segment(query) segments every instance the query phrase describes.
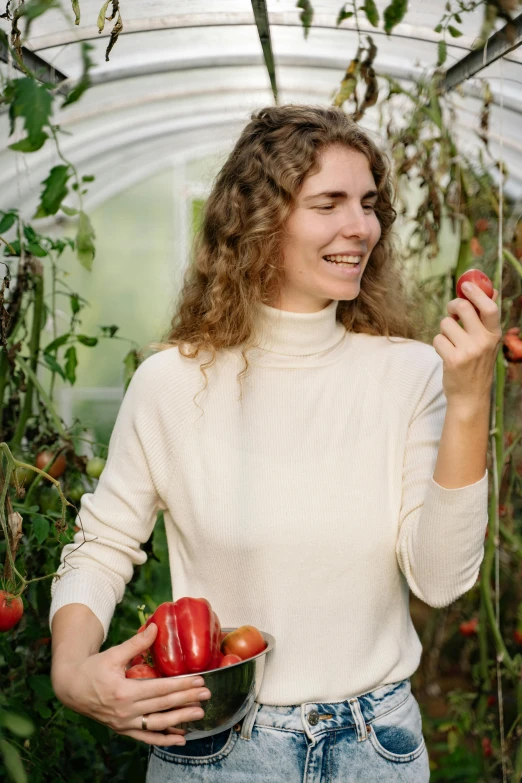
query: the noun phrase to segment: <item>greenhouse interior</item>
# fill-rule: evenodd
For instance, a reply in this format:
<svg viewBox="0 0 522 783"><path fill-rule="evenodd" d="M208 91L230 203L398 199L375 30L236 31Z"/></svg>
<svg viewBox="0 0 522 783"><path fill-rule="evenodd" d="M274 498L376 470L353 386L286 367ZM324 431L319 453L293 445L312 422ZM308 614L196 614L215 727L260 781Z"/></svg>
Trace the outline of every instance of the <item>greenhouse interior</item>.
<svg viewBox="0 0 522 783"><path fill-rule="evenodd" d="M522 0L273 0L226 0L188 3L142 0L1 0L0 9L0 247L2 270L2 352L0 359L2 530L0 537L0 622L12 595L24 605L23 617L0 632L0 775L9 781L143 781L186 780L172 767L168 777L147 771L150 743L74 709L57 697L51 675L50 589L64 548L82 533L76 516L83 496L93 497L107 460L112 431L133 375L168 335L186 275L194 263L198 237L211 235L204 208L223 168L251 117L265 107L336 107L359 126L388 160L396 188L395 233L404 284L423 326L414 339L432 346L462 273L477 268L493 282L500 321L487 435L488 519L479 578L447 606L431 606L412 591L408 602L423 654L410 682L420 709L429 780L467 783L522 783L522 44ZM172 598L172 569L163 507L151 535L141 545L148 558L135 569L103 643L105 651L130 639L146 617ZM418 762L381 749L379 759L391 769L349 778L326 768L298 779L320 783L428 780L408 767ZM189 780L255 782L277 780L253 769L234 777L223 768Z"/></svg>

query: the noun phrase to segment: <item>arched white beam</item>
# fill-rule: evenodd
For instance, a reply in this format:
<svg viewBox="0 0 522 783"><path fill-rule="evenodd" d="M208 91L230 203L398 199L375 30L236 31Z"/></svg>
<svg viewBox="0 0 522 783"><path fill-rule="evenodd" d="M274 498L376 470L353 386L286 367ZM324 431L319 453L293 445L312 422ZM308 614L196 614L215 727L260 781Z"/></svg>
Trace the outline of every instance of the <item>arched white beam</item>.
<svg viewBox="0 0 522 783"><path fill-rule="evenodd" d="M222 27L255 25L253 12L213 12L211 13L185 13L135 19L125 19L125 24L121 36L171 29ZM105 30L100 34L96 25L77 26L50 33L31 36L26 46L34 52L53 47L62 46L81 41L97 40L110 36L111 26L107 24ZM402 23L394 27L393 38L426 41L437 43L441 36L427 26ZM338 27L333 20L336 14L319 14L314 15L312 29L324 29L342 32L346 30L358 32L354 19L344 20ZM268 11L270 27L303 27L295 12ZM362 32L376 36L387 35L382 26L376 28L363 18L359 18L359 28ZM468 52L471 48L475 38L463 35L458 40L452 39L451 46Z"/></svg>
<svg viewBox="0 0 522 783"><path fill-rule="evenodd" d="M91 77L92 85L105 84L118 80L158 74L175 71L188 71L196 69L204 69L251 66L258 66L264 68L264 62L261 54L248 54L228 55L224 53L213 53L206 56L201 56L134 65L115 67L110 71L93 69ZM333 55L306 55L278 54L277 59L277 68L292 67L303 67L341 71L346 69L348 59ZM377 76L385 74L397 79L416 80L426 75L426 69L418 66L402 64L399 59L405 60L406 58L381 58L376 65ZM473 79L459 87L463 92L477 97L481 95L482 86L480 80ZM522 113L522 100L504 91L503 106ZM499 92L493 85L492 90L493 103L500 104L501 100Z"/></svg>

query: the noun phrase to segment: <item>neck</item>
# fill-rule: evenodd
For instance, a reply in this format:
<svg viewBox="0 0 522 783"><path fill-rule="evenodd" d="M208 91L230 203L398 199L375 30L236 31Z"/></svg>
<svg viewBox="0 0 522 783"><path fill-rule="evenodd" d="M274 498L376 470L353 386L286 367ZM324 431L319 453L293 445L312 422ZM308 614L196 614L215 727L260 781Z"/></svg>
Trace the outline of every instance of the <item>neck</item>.
<svg viewBox="0 0 522 783"><path fill-rule="evenodd" d="M334 347L344 336L346 331L343 325L336 320L338 300L333 300L323 309L316 312L295 312L272 307L264 304L257 305L256 318L256 325L257 345L265 351L290 356L303 356L322 353Z"/></svg>

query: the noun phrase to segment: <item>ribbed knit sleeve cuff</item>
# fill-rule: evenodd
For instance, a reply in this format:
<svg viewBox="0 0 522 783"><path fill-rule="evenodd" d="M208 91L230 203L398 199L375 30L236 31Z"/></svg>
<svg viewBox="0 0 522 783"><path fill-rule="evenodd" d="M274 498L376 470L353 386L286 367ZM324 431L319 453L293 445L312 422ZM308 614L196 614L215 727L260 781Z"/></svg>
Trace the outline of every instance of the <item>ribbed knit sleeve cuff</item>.
<svg viewBox="0 0 522 783"><path fill-rule="evenodd" d="M471 485L452 489L443 488L432 479L429 484L419 523L408 546L411 571L423 599L432 606L444 606L454 601L472 587L476 580L484 549L484 537L488 519L488 471L483 478Z"/></svg>
<svg viewBox="0 0 522 783"><path fill-rule="evenodd" d="M89 607L102 624L104 633L103 642L106 640L110 624L116 605L116 600L113 588L109 582L105 580L99 571L93 572L82 569L68 572L58 579L53 580L51 589L52 597L49 620L50 627L55 613L63 606L74 603L80 603Z"/></svg>

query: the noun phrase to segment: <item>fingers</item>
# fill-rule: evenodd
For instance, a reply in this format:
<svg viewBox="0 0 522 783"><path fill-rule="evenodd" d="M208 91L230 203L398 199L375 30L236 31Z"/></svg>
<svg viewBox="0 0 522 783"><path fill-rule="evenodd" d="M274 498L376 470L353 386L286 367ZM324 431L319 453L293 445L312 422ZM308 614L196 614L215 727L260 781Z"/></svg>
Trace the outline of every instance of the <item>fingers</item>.
<svg viewBox="0 0 522 783"><path fill-rule="evenodd" d="M142 632L137 634L121 644L113 647L106 651L112 659L124 666L136 655L147 650L154 641L157 633L157 627L153 622Z"/></svg>
<svg viewBox="0 0 522 783"><path fill-rule="evenodd" d="M478 332L484 327L489 331L495 334L501 333L499 321L499 311L496 301L499 292L494 289L494 294L493 299L487 296L483 290L474 284L470 282L470 288L465 291L467 299L458 298L450 301L447 307L449 315L457 314L460 319L463 323L465 328L469 333Z"/></svg>
<svg viewBox="0 0 522 783"><path fill-rule="evenodd" d="M202 676L184 677L162 677L155 679L137 680L131 679L125 679L125 687L128 687L133 701L138 702L148 701L152 699L157 699L166 696L170 696L174 693L183 692L196 688L203 691L205 684Z"/></svg>
<svg viewBox="0 0 522 783"><path fill-rule="evenodd" d="M163 747L182 746L186 744L186 740L180 735L168 733L169 734L164 734L156 732L150 732L130 730L126 732L119 732L121 733L143 742L149 745L155 745Z"/></svg>
<svg viewBox="0 0 522 783"><path fill-rule="evenodd" d="M144 714L159 712L176 708L185 707L193 703L199 705L200 701L205 701L209 699L211 695L209 690L205 688L193 688L191 689L172 693L156 698L150 698L137 701L135 704L136 709Z"/></svg>
<svg viewBox="0 0 522 783"><path fill-rule="evenodd" d="M147 732L163 732L169 728L176 727L184 723L201 719L204 715L204 710L200 707L193 706L159 713L146 714L146 720ZM142 724L143 715L140 715L131 721L131 726L129 730L143 731Z"/></svg>

